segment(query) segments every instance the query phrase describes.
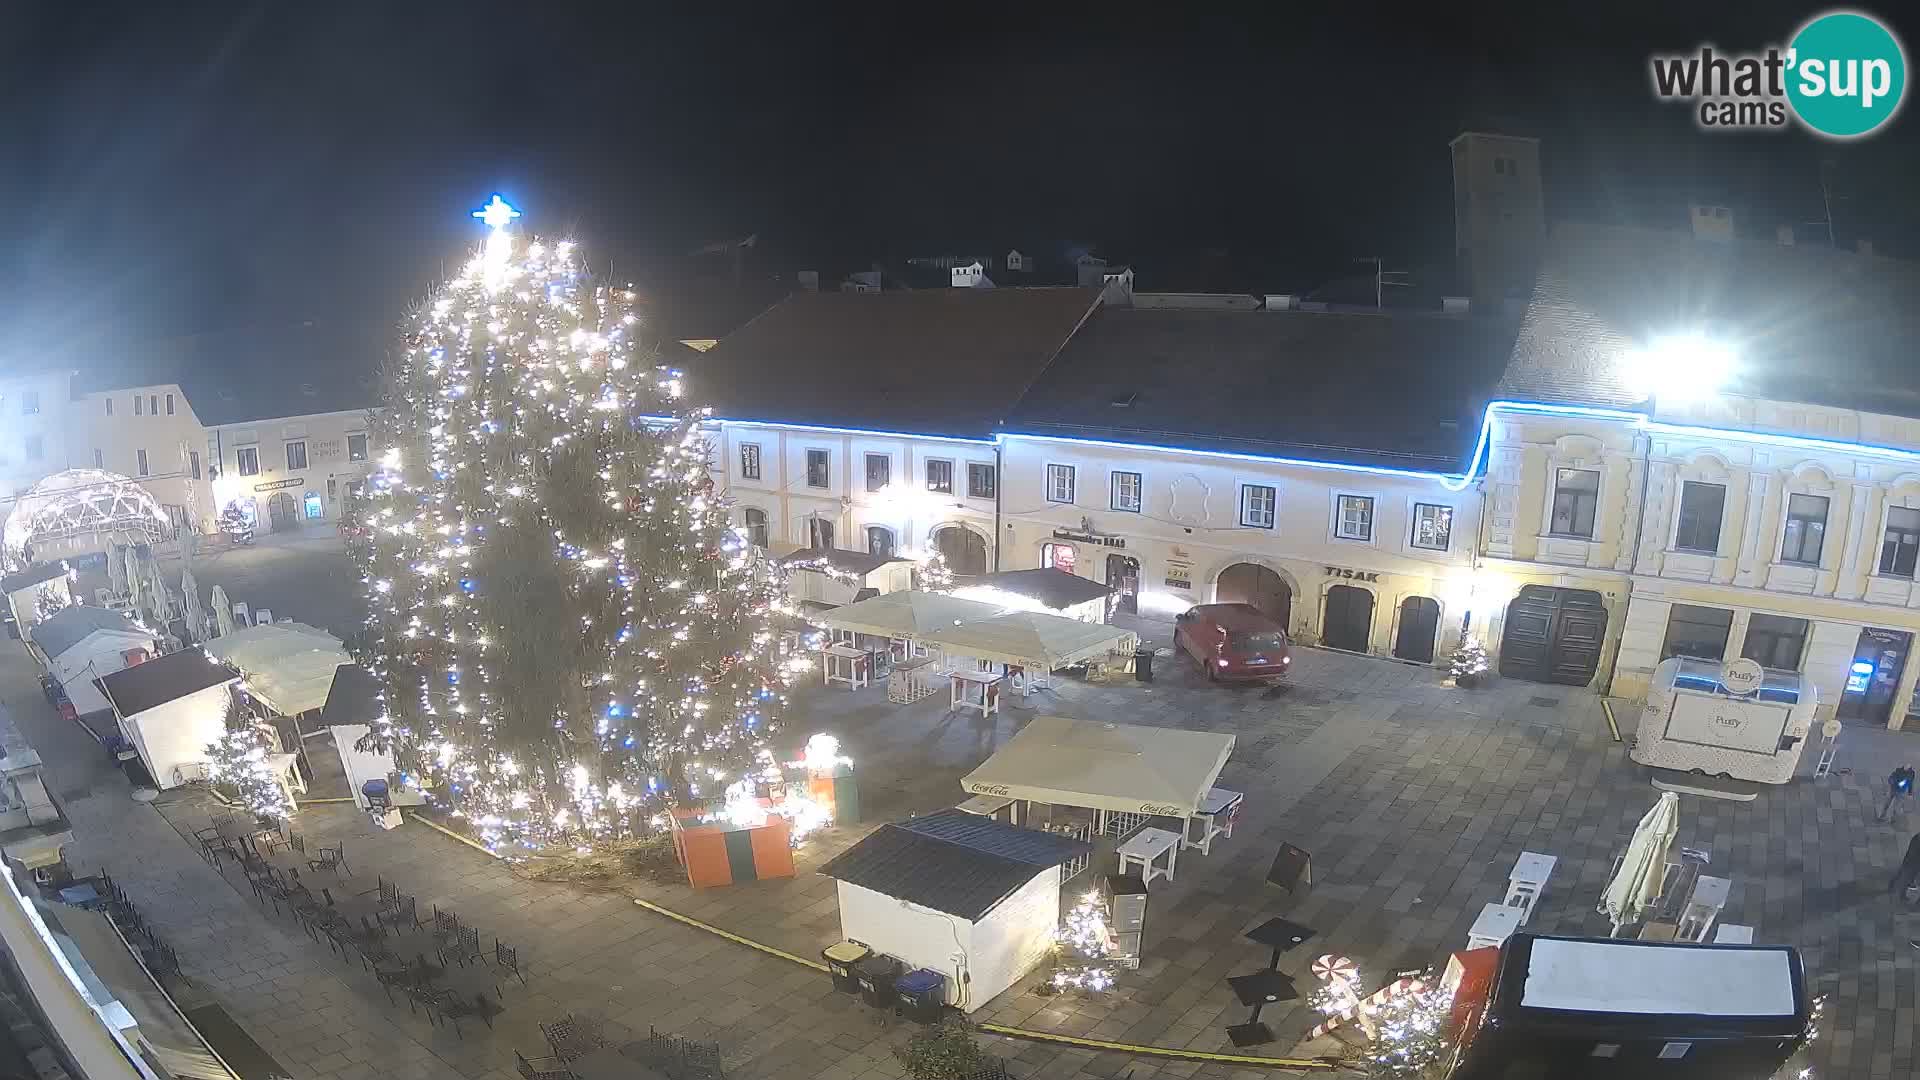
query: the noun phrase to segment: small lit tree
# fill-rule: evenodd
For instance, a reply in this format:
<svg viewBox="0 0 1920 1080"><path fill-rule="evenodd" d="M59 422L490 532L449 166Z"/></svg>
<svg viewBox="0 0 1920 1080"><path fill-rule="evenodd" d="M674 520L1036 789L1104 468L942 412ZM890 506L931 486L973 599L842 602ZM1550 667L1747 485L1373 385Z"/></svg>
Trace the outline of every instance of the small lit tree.
<svg viewBox="0 0 1920 1080"><path fill-rule="evenodd" d="M1098 891L1090 891L1084 895L1066 915L1056 935L1056 948L1061 953L1050 982L1056 990L1075 989L1103 991L1113 986L1114 974L1110 959L1113 944L1108 925L1106 907Z"/></svg>
<svg viewBox="0 0 1920 1080"><path fill-rule="evenodd" d="M1486 648L1478 638L1469 636L1462 639L1451 660L1450 673L1457 685L1470 687L1476 685L1489 669L1490 665Z"/></svg>
<svg viewBox="0 0 1920 1080"><path fill-rule="evenodd" d="M35 622L45 622L71 603L71 599L60 590L51 587L38 590L35 595Z"/></svg>
<svg viewBox="0 0 1920 1080"><path fill-rule="evenodd" d="M919 561L915 568L915 588L921 591L943 593L952 591L955 587L954 576L944 554L936 549L932 551Z"/></svg>
<svg viewBox="0 0 1920 1080"><path fill-rule="evenodd" d="M289 817L295 808L267 759L271 749L266 734L257 727L236 695L229 695L223 734L219 740L206 746L209 757L209 779L215 784L230 789L236 802L256 816L278 820Z"/></svg>

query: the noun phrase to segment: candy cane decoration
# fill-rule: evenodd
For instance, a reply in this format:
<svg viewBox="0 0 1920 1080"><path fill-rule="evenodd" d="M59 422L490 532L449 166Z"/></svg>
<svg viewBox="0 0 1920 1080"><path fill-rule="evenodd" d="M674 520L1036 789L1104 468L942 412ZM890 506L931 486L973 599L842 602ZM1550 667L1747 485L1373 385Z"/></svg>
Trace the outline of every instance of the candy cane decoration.
<svg viewBox="0 0 1920 1080"><path fill-rule="evenodd" d="M1311 966L1313 974L1330 984L1337 982L1350 985L1358 980L1357 966L1350 958L1333 954L1324 954L1316 959Z"/></svg>

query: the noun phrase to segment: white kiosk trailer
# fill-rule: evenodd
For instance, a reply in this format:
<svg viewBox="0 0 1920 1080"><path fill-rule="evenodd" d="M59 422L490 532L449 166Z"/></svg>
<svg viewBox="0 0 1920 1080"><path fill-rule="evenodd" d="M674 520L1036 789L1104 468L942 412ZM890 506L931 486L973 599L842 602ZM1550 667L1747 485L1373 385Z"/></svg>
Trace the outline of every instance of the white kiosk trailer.
<svg viewBox="0 0 1920 1080"><path fill-rule="evenodd" d="M1741 659L1725 664L1675 656L1661 663L1656 669L1630 753L1634 761L1654 767L1762 783L1783 784L1792 778L1809 733L1817 703L1816 688L1798 673L1768 671L1752 660Z"/></svg>

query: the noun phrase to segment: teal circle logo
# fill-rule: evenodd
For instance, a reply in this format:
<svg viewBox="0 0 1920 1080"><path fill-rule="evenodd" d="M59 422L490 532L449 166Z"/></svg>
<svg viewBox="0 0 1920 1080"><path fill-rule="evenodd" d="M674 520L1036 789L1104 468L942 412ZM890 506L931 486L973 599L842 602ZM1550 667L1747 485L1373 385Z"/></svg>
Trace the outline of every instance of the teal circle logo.
<svg viewBox="0 0 1920 1080"><path fill-rule="evenodd" d="M1900 41L1877 19L1855 12L1832 12L1815 18L1802 27L1790 44L1787 97L1799 120L1814 132L1834 138L1851 138L1865 135L1881 127L1899 111L1905 88L1905 60Z"/></svg>

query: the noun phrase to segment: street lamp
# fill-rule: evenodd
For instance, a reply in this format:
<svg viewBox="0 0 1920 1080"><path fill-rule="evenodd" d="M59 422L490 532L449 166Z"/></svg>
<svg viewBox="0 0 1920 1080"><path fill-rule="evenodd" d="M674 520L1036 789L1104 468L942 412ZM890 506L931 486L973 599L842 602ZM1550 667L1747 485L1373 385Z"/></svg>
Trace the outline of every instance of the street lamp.
<svg viewBox="0 0 1920 1080"><path fill-rule="evenodd" d="M1723 390L1736 370L1736 354L1730 346L1698 334L1657 337L1644 348L1628 354L1622 364L1623 381L1633 393L1673 404L1703 401Z"/></svg>

